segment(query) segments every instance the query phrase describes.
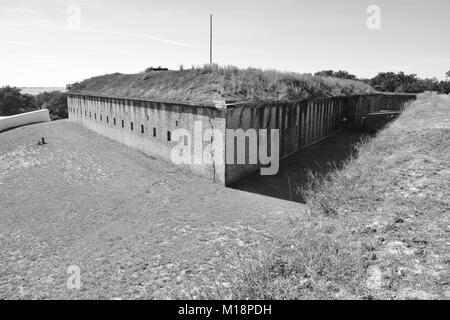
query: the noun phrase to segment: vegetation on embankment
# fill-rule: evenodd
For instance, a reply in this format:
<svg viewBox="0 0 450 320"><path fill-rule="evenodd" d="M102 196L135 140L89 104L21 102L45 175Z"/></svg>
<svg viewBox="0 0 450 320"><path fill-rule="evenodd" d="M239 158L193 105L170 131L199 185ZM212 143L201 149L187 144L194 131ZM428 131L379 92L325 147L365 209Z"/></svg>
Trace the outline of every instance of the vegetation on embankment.
<svg viewBox="0 0 450 320"><path fill-rule="evenodd" d="M398 73L390 72L381 72L372 78L370 79L361 79L354 75L342 70L337 71L329 70L324 70L315 73L314 76L324 76L362 81L372 86L376 90L381 92L402 93L420 93L428 91L446 94L450 94L450 71L445 73L446 80L439 81L437 78L421 78L416 74L410 74L400 71Z"/></svg>
<svg viewBox="0 0 450 320"><path fill-rule="evenodd" d="M353 80L274 71L265 71L253 68L245 69L239 69L233 66L225 67L211 66L207 65L202 67L176 71L156 71L149 69L145 72L134 74L123 74L117 73L95 77L69 86L70 92L121 97L173 101L209 102L214 101L247 101L298 100L320 97L355 94L371 93L376 92L371 86L362 82Z"/></svg>
<svg viewBox="0 0 450 320"><path fill-rule="evenodd" d="M343 299L349 298L366 299L421 299L450 298L450 97L424 94L393 123L375 137L357 146L357 154L340 169L324 177L312 177L310 186L305 192L309 212L307 216L292 222L292 230L285 238L273 240L270 247L265 246L238 259L232 288L235 298L266 299L316 299L320 298Z"/></svg>
<svg viewBox="0 0 450 320"><path fill-rule="evenodd" d="M406 74L403 72L393 73L395 72L381 72L371 79L363 80L365 82L369 84L379 91L384 92L409 93L421 93L427 91L436 92L446 94L450 94L450 70L446 74L446 80L439 81L437 78L421 78L414 74Z"/></svg>

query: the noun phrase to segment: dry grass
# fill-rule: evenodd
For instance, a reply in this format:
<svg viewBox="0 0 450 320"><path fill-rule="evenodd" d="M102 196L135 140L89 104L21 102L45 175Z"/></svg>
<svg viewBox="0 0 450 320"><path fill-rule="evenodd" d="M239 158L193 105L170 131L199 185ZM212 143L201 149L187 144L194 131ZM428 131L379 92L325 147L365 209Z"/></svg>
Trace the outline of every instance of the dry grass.
<svg viewBox="0 0 450 320"><path fill-rule="evenodd" d="M300 100L319 97L368 93L376 92L373 88L366 84L358 81L325 77L318 77L306 74L285 73L272 70L265 71L251 68L243 70L231 66L223 67L207 66L187 70L158 72L152 71L135 74L122 74L116 73L92 78L72 85L70 90L74 92L101 95L174 101L206 102L221 101L258 101L287 100Z"/></svg>
<svg viewBox="0 0 450 320"><path fill-rule="evenodd" d="M395 122L372 139L359 145L357 155L348 161L344 167L325 177L315 177L305 195L310 212L309 216L293 222L291 234L285 238L273 242L271 249L263 248L239 260L244 262L238 265L238 279L235 283L234 290L236 297L244 298L285 299L349 298L364 299L450 299L450 184L450 98L446 96L423 95Z"/></svg>

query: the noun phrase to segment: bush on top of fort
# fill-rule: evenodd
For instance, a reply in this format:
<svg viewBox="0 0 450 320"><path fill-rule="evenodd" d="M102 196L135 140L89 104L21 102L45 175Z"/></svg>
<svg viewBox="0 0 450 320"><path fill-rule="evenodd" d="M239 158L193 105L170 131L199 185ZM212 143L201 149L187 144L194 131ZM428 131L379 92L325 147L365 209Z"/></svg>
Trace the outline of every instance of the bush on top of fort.
<svg viewBox="0 0 450 320"><path fill-rule="evenodd" d="M69 86L70 92L141 99L172 101L206 102L217 101L238 101L242 102L255 101L290 101L332 96L371 93L376 92L371 86L362 82L349 79L343 79L332 77L314 76L310 74L300 74L251 68L245 69L239 69L233 66L220 67L216 65L204 65L206 66L187 69L181 68L177 71L154 72L150 70L136 74L123 74L117 73L95 77Z"/></svg>

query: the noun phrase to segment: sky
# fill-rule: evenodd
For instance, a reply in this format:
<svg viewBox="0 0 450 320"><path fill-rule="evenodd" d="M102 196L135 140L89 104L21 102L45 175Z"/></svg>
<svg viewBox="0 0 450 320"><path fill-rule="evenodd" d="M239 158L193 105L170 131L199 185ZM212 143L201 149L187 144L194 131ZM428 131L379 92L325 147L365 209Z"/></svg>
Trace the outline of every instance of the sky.
<svg viewBox="0 0 450 320"><path fill-rule="evenodd" d="M443 79L450 68L450 0L272 0L125 0L0 0L0 86L9 85L22 87L45 86L64 86L93 76L116 72L133 73L142 71L151 66L162 66L177 70L181 64L188 68L209 62L209 14L214 15L214 62L220 64L305 73L313 73L323 69L345 70L364 78L374 77L378 72L398 71Z"/></svg>

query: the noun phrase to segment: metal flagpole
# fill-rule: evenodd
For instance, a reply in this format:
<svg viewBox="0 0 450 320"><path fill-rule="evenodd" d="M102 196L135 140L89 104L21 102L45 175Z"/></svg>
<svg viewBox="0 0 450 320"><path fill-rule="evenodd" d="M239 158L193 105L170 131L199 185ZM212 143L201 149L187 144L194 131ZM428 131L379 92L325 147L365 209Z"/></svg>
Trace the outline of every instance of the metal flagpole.
<svg viewBox="0 0 450 320"><path fill-rule="evenodd" d="M213 47L213 16L211 13L210 18L210 65L214 64L213 63L213 50L212 45Z"/></svg>

